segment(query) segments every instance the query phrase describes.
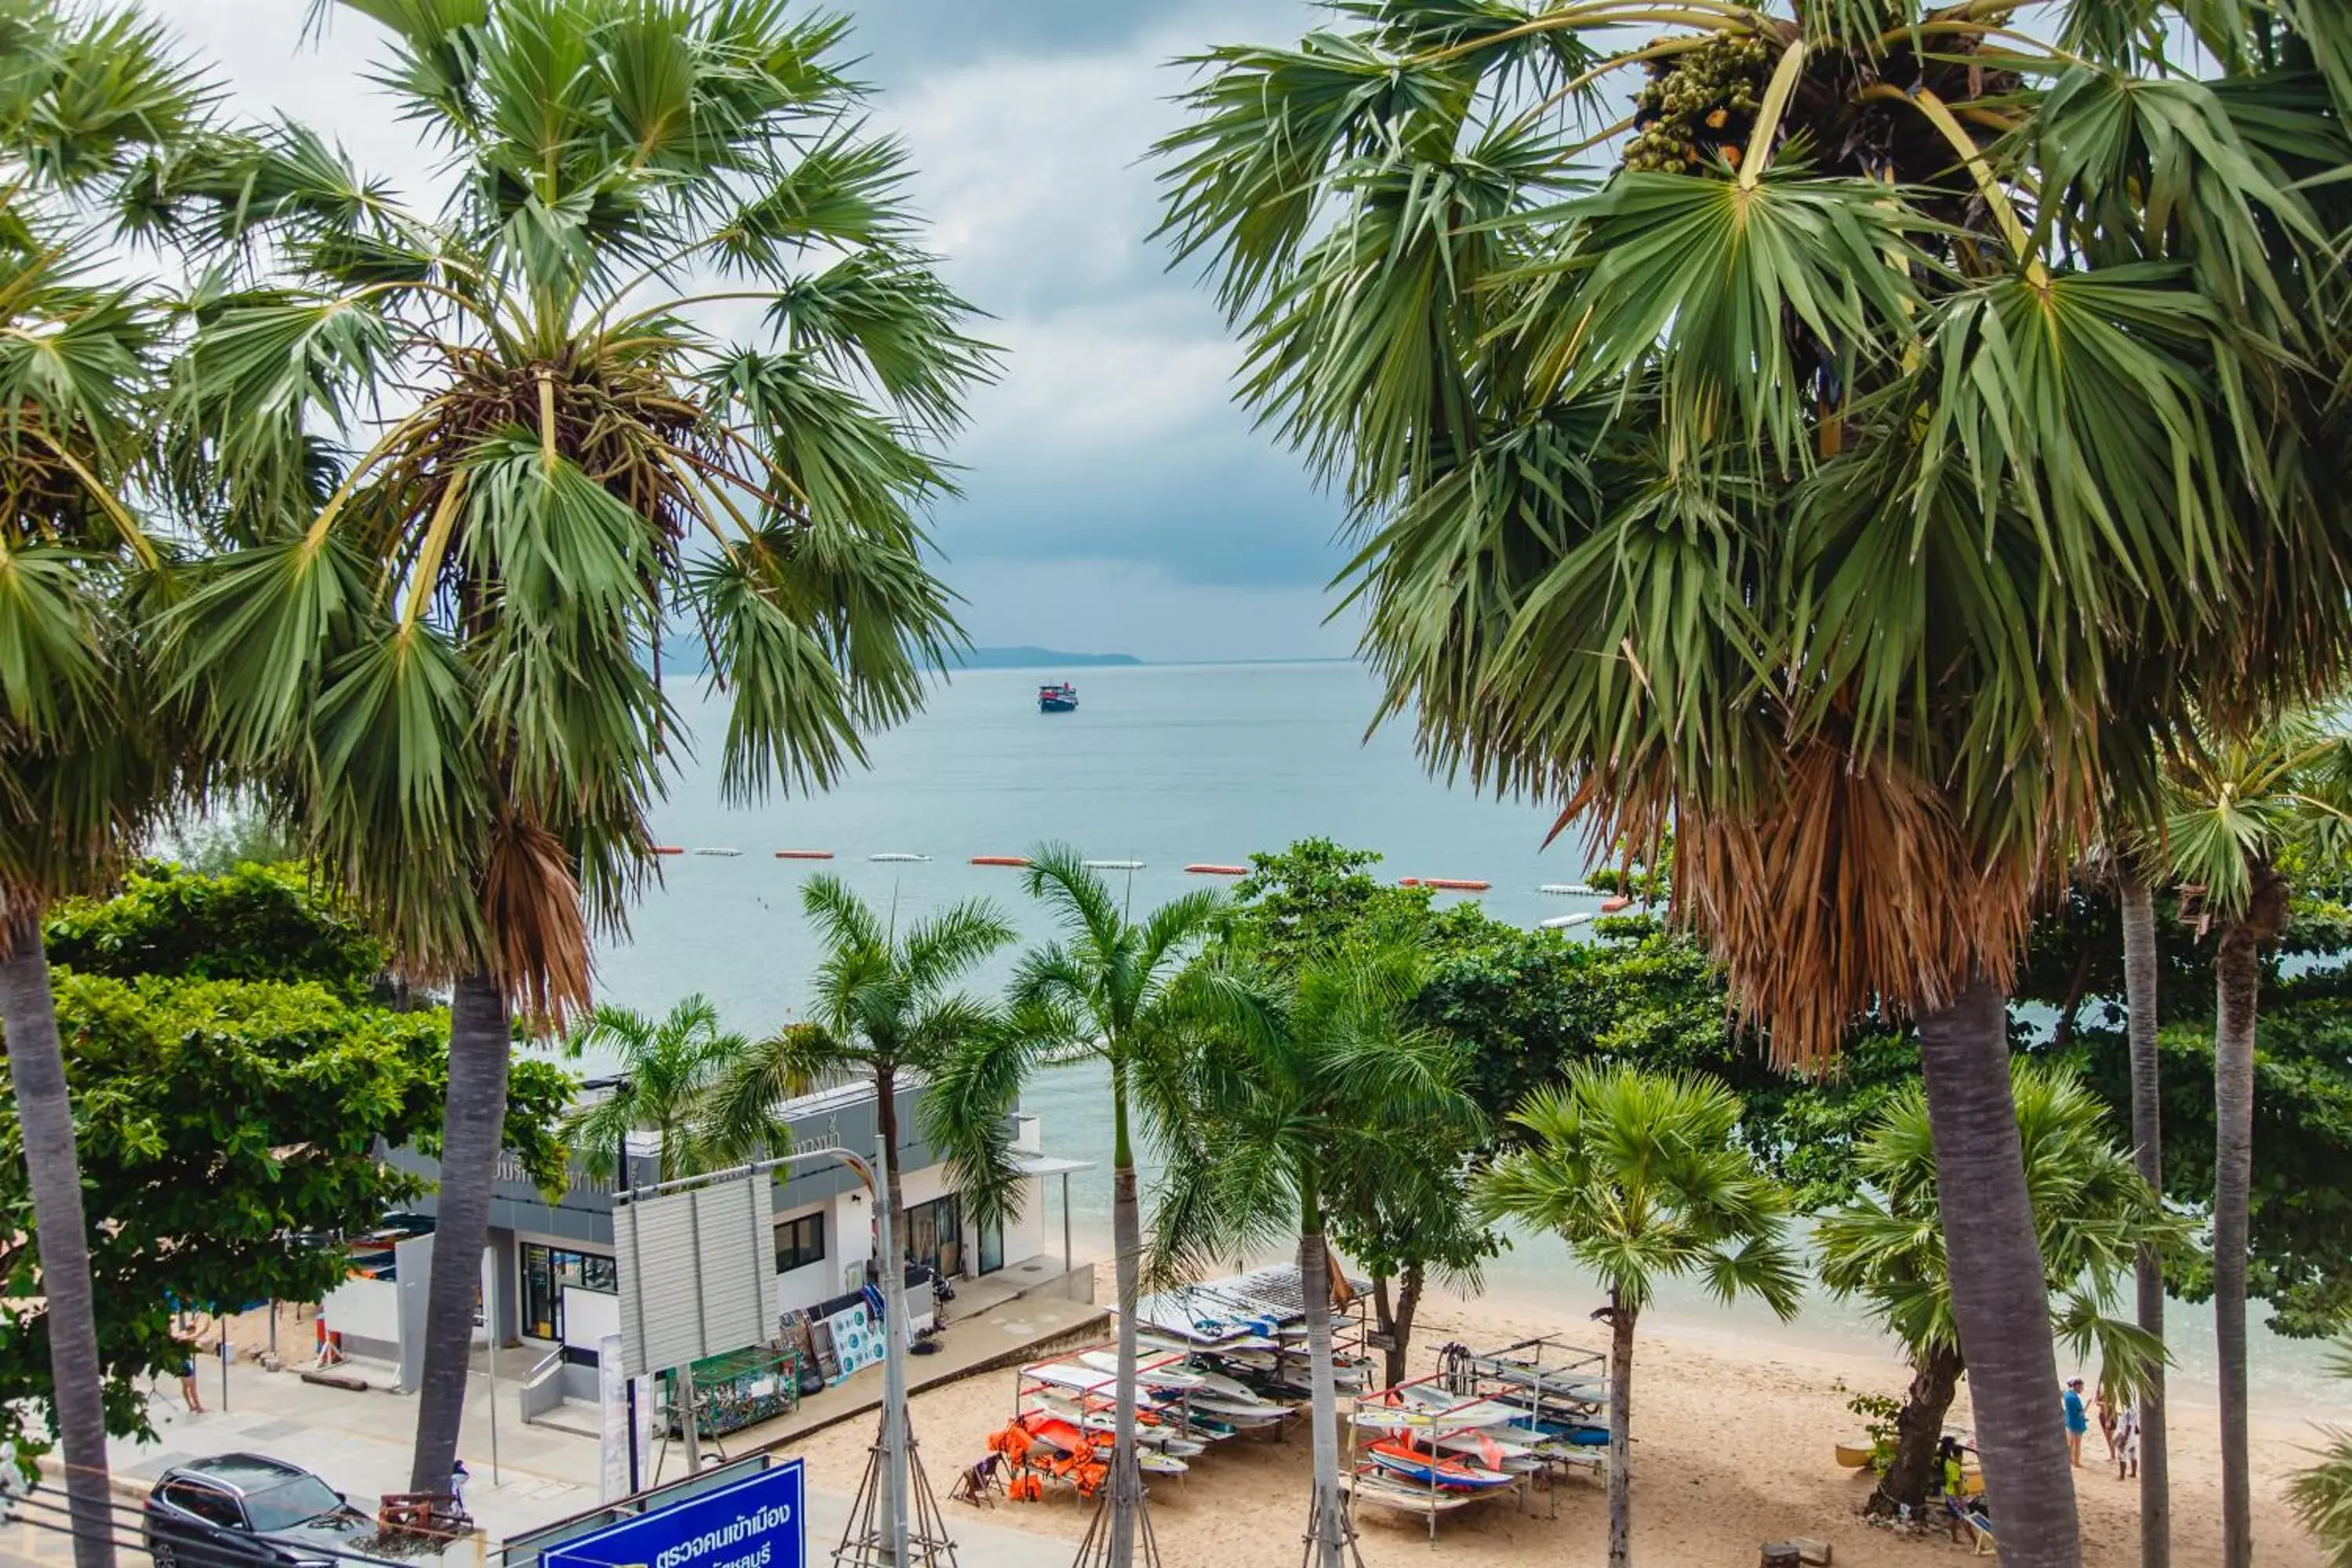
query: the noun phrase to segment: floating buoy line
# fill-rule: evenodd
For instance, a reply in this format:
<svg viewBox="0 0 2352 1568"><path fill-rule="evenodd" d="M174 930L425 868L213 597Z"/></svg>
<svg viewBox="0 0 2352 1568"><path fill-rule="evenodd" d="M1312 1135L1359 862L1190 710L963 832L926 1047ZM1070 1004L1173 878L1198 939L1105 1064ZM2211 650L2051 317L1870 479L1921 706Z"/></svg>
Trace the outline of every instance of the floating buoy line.
<svg viewBox="0 0 2352 1568"><path fill-rule="evenodd" d="M879 863L927 863L932 858L929 855L905 852L885 852L873 854L868 857L870 861Z"/></svg>
<svg viewBox="0 0 2352 1568"><path fill-rule="evenodd" d="M1086 868L1097 869L1133 871L1145 868L1145 862L1134 859L1087 859L1082 862Z"/></svg>
<svg viewBox="0 0 2352 1568"><path fill-rule="evenodd" d="M1398 886L1470 894L1488 893L1495 884L1482 878L1403 877ZM740 858L745 852L734 847L655 845L650 852L658 857L692 856L725 858ZM1185 875L1241 879L1254 874L1252 866L1222 862L1191 862L1181 867ZM1544 895L1566 897L1601 897L1602 889L1586 882L1540 883L1536 890ZM1093 870L1133 872L1148 868L1146 860L1131 858L1087 858L1081 864ZM793 847L772 850L773 858L786 861L832 861L837 857L834 850ZM867 854L868 862L885 864L929 864L935 858L929 854L908 851L886 851ZM1022 868L1031 865L1029 858L1014 855L973 855L966 862L976 867ZM1580 912L1542 921L1538 929L1567 929L1588 923L1594 915ZM1613 914L1633 907L1637 900L1624 894L1609 894L1600 902L1599 914Z"/></svg>

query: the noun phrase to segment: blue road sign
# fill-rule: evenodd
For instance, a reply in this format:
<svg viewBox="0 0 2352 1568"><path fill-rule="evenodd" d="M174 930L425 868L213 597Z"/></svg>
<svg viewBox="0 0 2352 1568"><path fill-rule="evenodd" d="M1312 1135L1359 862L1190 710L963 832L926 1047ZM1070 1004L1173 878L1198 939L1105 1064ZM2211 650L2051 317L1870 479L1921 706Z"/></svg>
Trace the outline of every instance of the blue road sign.
<svg viewBox="0 0 2352 1568"><path fill-rule="evenodd" d="M749 1479L549 1547L540 1559L543 1568L807 1568L804 1463L793 1458Z"/></svg>

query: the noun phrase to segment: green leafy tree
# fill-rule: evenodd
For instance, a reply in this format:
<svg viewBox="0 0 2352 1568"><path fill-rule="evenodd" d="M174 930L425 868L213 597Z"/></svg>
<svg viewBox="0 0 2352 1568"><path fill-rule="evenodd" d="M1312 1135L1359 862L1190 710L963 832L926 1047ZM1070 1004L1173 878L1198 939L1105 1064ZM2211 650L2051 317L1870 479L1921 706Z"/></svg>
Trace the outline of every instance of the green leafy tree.
<svg viewBox="0 0 2352 1568"><path fill-rule="evenodd" d="M1074 847L1048 842L1031 851L1024 875L1027 894L1043 904L1060 930L1058 937L1022 955L1009 990L1016 1031L1030 1051L1082 1049L1101 1059L1109 1069L1113 1142L1112 1227L1118 1314L1108 1561L1112 1568L1130 1568L1143 1489L1136 1448L1136 1320L1143 1248L1135 1160L1137 1118L1151 1128L1170 1100L1143 1093L1153 1081L1163 1079L1204 1030L1229 1023L1250 1007L1249 991L1186 963L1217 927L1223 900L1205 889L1160 905L1140 921L1133 921Z"/></svg>
<svg viewBox="0 0 2352 1568"><path fill-rule="evenodd" d="M1245 344L1244 396L1344 496L1360 545L1346 577L1391 714L1410 713L1432 765L1553 803L1597 845L1674 843L1675 896L1781 1061L1825 1065L1857 1016L1880 1004L1916 1016L1945 1180L1979 1201L1945 1214L1989 1482L2002 1499L2004 1560L2045 1568L2080 1563L2079 1518L2047 1399L2056 1372L2006 1066L2006 994L2042 877L2116 821L2153 819L2158 752L2202 715L2233 728L2331 688L2352 648L2352 605L2338 590L2352 535L2336 374L2352 322L2340 279L2352 193L2309 180L2345 163L2352 57L2343 16L2326 5L1857 4L1652 7L1635 0L1395 0L1286 46L1211 49L1162 154L1176 252L1205 261Z"/></svg>
<svg viewBox="0 0 2352 1568"><path fill-rule="evenodd" d="M151 975L200 979L309 981L326 985L347 1001L366 998L387 966L386 950L354 910L341 905L296 866L244 864L213 874L148 861L131 868L110 897L68 900L50 913L45 932L51 962L82 973L128 977Z"/></svg>
<svg viewBox="0 0 2352 1568"><path fill-rule="evenodd" d="M1796 1314L1801 1290L1801 1259L1785 1237L1790 1204L1785 1188L1758 1170L1738 1140L1739 1100L1727 1088L1699 1074L1651 1072L1621 1063L1572 1068L1564 1085L1532 1094L1511 1119L1526 1141L1499 1158L1478 1181L1486 1214L1553 1234L1602 1282L1610 1300L1600 1314L1611 1326L1608 1395L1610 1568L1625 1568L1631 1560L1630 1449L1635 1332L1639 1318L1664 1278L1696 1274L1719 1300L1756 1295L1784 1320Z"/></svg>
<svg viewBox="0 0 2352 1568"><path fill-rule="evenodd" d="M619 1079L603 1097L572 1110L562 1125L564 1138L579 1152L583 1166L599 1181L621 1177L626 1135L643 1130L657 1136L659 1181L673 1180L709 1168L712 1152L705 1131L715 1088L723 1073L749 1055L751 1045L741 1034L722 1030L716 1007L698 994L682 1000L658 1019L634 1009L601 1004L568 1041L572 1056L608 1053L618 1060Z"/></svg>
<svg viewBox="0 0 2352 1568"><path fill-rule="evenodd" d="M418 1194L418 1181L378 1157L384 1145L436 1151L447 1069L448 1017L445 1010L394 1012L352 1000L329 984L296 981L105 976L59 972L56 984L88 1212L102 1221L89 1232L106 1423L111 1433L152 1438L143 1384L178 1363L170 1324L173 1302L233 1312L267 1300L316 1301L344 1279L348 1259L332 1237L367 1230ZM55 1322L34 1270L41 1224L22 1165L23 1142L13 1121L0 1129L0 1381L28 1398L0 1405L0 1436L31 1451L43 1446L26 1420L57 1398L47 1353ZM502 1139L535 1182L560 1190L566 1177L566 1147L555 1130L576 1081L554 1063L518 1061Z"/></svg>
<svg viewBox="0 0 2352 1568"><path fill-rule="evenodd" d="M1407 1012L1420 981L1421 958L1411 950L1350 950L1306 958L1263 1006L1243 1009L1230 1026L1203 1032L1178 1066L1162 1183L1155 1195L1153 1249L1158 1268L1177 1275L1289 1237L1295 1240L1308 1342L1314 1484L1307 1523L1308 1560L1317 1568L1341 1568L1347 1558L1330 1310L1330 1262L1326 1236L1327 1194L1383 1181L1381 1170L1465 1158L1483 1132L1484 1116L1456 1084L1461 1061L1442 1038L1413 1029ZM1441 1204L1448 1184L1432 1182Z"/></svg>
<svg viewBox="0 0 2352 1568"><path fill-rule="evenodd" d="M153 168L175 156L201 126L212 89L159 28L130 6L70 7L44 0L16 0L0 8L0 996L19 1152L29 1165L44 1248L37 1284L55 1314L49 1376L80 1568L111 1565L101 1353L94 1320L83 1186L42 933L43 916L61 898L102 888L130 857L173 788L178 749L150 689L144 628L161 588L163 552L132 509L147 472L169 333L164 290L110 259L113 236L135 223Z"/></svg>
<svg viewBox="0 0 2352 1568"><path fill-rule="evenodd" d="M1966 1366L1954 1312L1948 1258L1942 1231L1932 1131L1923 1092L1915 1082L1880 1112L1853 1155L1864 1191L1819 1218L1813 1240L1823 1283L1861 1300L1906 1349L1915 1373L1897 1419L1894 1458L1871 1500L1871 1510L1888 1515L1926 1506L1944 1420ZM2083 1361L2096 1362L2101 1387L2113 1397L2141 1398L2165 1355L2161 1341L2116 1315L2124 1279L2134 1272L2140 1246L2167 1250L2185 1241L2187 1224L2167 1215L2157 1194L2139 1177L2129 1152L2112 1142L2105 1107L2068 1071L2021 1058L2012 1063L2013 1099L2046 1268L2053 1329Z"/></svg>
<svg viewBox="0 0 2352 1568"><path fill-rule="evenodd" d="M899 1097L951 1068L979 1042L1003 1033L998 1008L958 988L972 969L1015 938L1011 923L987 900L967 900L898 931L894 916L875 911L833 876L820 874L803 887L803 910L825 947L812 980L811 1018L730 1050L710 1096L707 1135L717 1152L746 1159L787 1145L780 1115L790 1100L855 1075L873 1083L885 1151L885 1198L894 1217L906 1212L901 1190ZM924 1095L926 1141L949 1157L950 1176L984 1222L1002 1215L1013 1183L1004 1142L992 1132L1015 1104L940 1091ZM876 1275L896 1260L876 1258Z"/></svg>
<svg viewBox="0 0 2352 1568"><path fill-rule="evenodd" d="M483 1244L515 1010L537 1031L585 1011L592 929L616 934L653 864L647 814L678 762L680 725L656 677L668 628L688 626L730 705L717 759L728 799L828 784L864 758L862 732L906 716L960 632L923 557L922 508L948 487L937 453L992 355L961 330L969 310L911 245L901 149L863 129L862 90L843 73L839 18L793 18L774 4L701 6L617 0L352 5L384 34L380 78L439 160L445 199L412 209L299 129L224 141L173 175L171 190L236 196L229 233L251 265L205 275L174 404L174 489L231 544L174 610L166 647L174 690L193 703L235 786L264 803L383 931L404 972L453 984L457 1031L438 1234L458 1254ZM467 1275L435 1277L411 1485L446 1487L461 1416L472 1308Z"/></svg>

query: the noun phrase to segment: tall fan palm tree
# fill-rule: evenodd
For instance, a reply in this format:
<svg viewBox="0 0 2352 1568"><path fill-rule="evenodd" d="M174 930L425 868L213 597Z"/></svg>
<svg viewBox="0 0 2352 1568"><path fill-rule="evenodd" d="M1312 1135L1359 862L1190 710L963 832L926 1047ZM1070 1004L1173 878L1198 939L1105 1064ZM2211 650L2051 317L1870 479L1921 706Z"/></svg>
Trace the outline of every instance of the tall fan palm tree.
<svg viewBox="0 0 2352 1568"><path fill-rule="evenodd" d="M417 5L366 0L352 7L388 32L381 80L443 160L444 201L414 210L292 129L226 145L180 177L188 188L235 194L229 230L252 267L205 279L177 405L178 480L235 542L174 614L167 655L229 764L277 803L321 868L377 916L409 971L454 984L453 1043L436 1244L452 1262L433 1281L412 1486L446 1487L462 1409L474 1256L483 1244L511 1026L556 1027L588 1006L590 931L616 931L652 865L647 815L677 763L678 726L649 663L677 624L703 646L730 710L719 753L724 794L748 800L776 785L823 788L862 756L861 731L898 720L920 702L923 668L959 637L946 592L925 569L918 510L946 484L933 454L990 356L959 328L967 310L910 246L899 148L862 130L860 92L836 66L845 23L790 18L774 0L703 7L674 0L472 0Z"/></svg>
<svg viewBox="0 0 2352 1568"><path fill-rule="evenodd" d="M1314 1479L1307 1534L1313 1568L1340 1568L1347 1558L1331 1323L1330 1258L1326 1237L1327 1196L1353 1176L1381 1165L1412 1165L1435 1149L1465 1148L1483 1130L1484 1117L1456 1083L1463 1062L1444 1039L1411 1028L1404 1016L1422 977L1416 955L1402 951L1313 957L1266 1006L1242 1014L1239 1026L1206 1032L1179 1065L1165 1178L1156 1195L1153 1249L1159 1268L1178 1273L1289 1237L1295 1242L1307 1331Z"/></svg>
<svg viewBox="0 0 2352 1568"><path fill-rule="evenodd" d="M1675 840L1677 915L1704 932L1782 1058L1823 1062L1856 1013L1884 1004L1916 1013L1944 1178L1977 1199L1945 1215L1989 1479L2002 1500L2005 1563L2074 1568L2081 1551L2071 1481L2047 1408L2055 1369L2009 1082L2003 1001L2037 883L2109 821L2150 818L2158 745L2201 701L2234 724L2328 689L2352 647L2345 412L2330 378L2348 335L2338 252L2348 193L2303 182L2346 161L2352 35L2333 7L1819 0L1654 6L1643 0L1373 0L1291 47L1222 47L1199 59L1187 123L1162 143L1177 252L1207 260L1246 343L1245 395L1344 494L1362 547L1347 575L1392 714L1412 712L1425 757L1491 787L1554 800L1601 845ZM1626 48L1625 27L1668 29Z"/></svg>
<svg viewBox="0 0 2352 1568"><path fill-rule="evenodd" d="M10 1104L22 1127L35 1217L54 1408L80 1568L108 1568L113 1560L102 1385L87 1244L87 1215L41 922L59 897L102 889L139 845L176 777L173 739L158 721L148 680L144 627L161 594L159 553L135 508L168 344L163 292L103 266L110 230L138 215L144 178L200 128L210 90L159 28L130 8L71 10L38 0L0 4L0 1030L5 1030Z"/></svg>
<svg viewBox="0 0 2352 1568"><path fill-rule="evenodd" d="M1114 1447L1109 1491L1108 1568L1132 1568L1142 1484L1136 1449L1137 1308L1143 1251L1132 1127L1139 1111L1150 1124L1163 1121L1163 1100L1142 1097L1146 1079L1162 1076L1206 1026L1239 1016L1248 1005L1243 991L1185 963L1215 926L1223 900L1205 889L1161 905L1139 922L1131 920L1106 884L1068 845L1045 844L1031 852L1024 876L1028 894L1045 904L1062 930L1058 939L1023 955L1010 992L1034 1046L1050 1043L1089 1049L1109 1068L1113 1125L1113 1232L1118 1314Z"/></svg>
<svg viewBox="0 0 2352 1568"><path fill-rule="evenodd" d="M742 1035L721 1029L717 1009L704 995L687 996L658 1019L632 1008L600 1004L569 1039L573 1055L606 1051L616 1057L621 1077L609 1094L568 1113L560 1131L592 1175L603 1180L622 1177L626 1137L633 1131L651 1131L657 1140L659 1181L671 1181L706 1168L711 1152L703 1131L710 1112L710 1100L723 1071L750 1053L751 1044Z"/></svg>
<svg viewBox="0 0 2352 1568"><path fill-rule="evenodd" d="M2183 749L2168 775L2162 843L2171 870L2215 932L2215 1166L2212 1229L2214 1307L2222 1462L2224 1568L2247 1568L2252 1554L2246 1325L2256 1029L2264 952L2287 923L2294 870L2319 860L2342 865L2352 832L2352 737L2326 733L2315 721L2298 717L2250 735Z"/></svg>
<svg viewBox="0 0 2352 1568"><path fill-rule="evenodd" d="M1895 1458L1872 1498L1871 1510L1889 1515L1924 1506L1944 1422L1966 1364L1955 1322L1948 1255L1942 1228L1932 1129L1924 1093L1915 1086L1886 1105L1864 1134L1853 1157L1864 1191L1818 1221L1813 1240L1824 1284L1859 1298L1907 1350L1915 1374L1898 1420ZM2186 1223L2167 1215L2156 1190L2139 1177L2131 1155L2109 1140L2103 1103L2064 1070L2020 1058L2011 1075L2025 1167L2042 1246L2053 1329L2077 1355L2099 1365L2101 1386L2120 1398L2143 1399L2166 1354L2160 1340L2115 1315L2123 1279L2144 1247L2158 1252L2185 1241Z"/></svg>
<svg viewBox="0 0 2352 1568"><path fill-rule="evenodd" d="M1504 1154L1479 1180L1486 1214L1556 1234L1607 1289L1612 1342L1609 1375L1609 1563L1622 1568L1631 1563L1630 1432L1635 1327L1661 1279L1697 1274L1719 1300L1754 1294L1785 1320L1795 1315L1801 1293L1801 1261L1785 1235L1790 1203L1786 1190L1758 1171L1737 1136L1741 1102L1727 1088L1700 1075L1652 1073L1619 1065L1574 1068L1565 1086L1533 1093L1510 1118L1527 1143Z"/></svg>
<svg viewBox="0 0 2352 1568"><path fill-rule="evenodd" d="M885 1149L885 1196L893 1216L903 1220L898 1096L902 1081L971 1070L961 1064L1004 1031L997 1009L957 988L974 967L1015 937L1011 924L986 900L968 900L897 931L894 918L874 910L834 877L820 875L803 886L803 908L826 947L813 978L813 1016L736 1053L711 1093L709 1134L719 1150L737 1157L751 1157L780 1143L779 1114L787 1100L859 1074L871 1079ZM935 1087L924 1099L926 1140L948 1153L951 1179L985 1222L1002 1215L1013 1181L1005 1141L996 1133L1015 1100L981 1095L967 1082L951 1093ZM893 1260L876 1258L876 1276Z"/></svg>

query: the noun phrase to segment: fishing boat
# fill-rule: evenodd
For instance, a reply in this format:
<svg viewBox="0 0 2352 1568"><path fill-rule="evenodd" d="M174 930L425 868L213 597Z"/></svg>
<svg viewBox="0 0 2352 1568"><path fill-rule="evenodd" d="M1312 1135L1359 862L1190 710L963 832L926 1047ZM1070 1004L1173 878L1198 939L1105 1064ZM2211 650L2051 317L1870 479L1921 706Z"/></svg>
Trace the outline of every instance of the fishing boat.
<svg viewBox="0 0 2352 1568"><path fill-rule="evenodd" d="M1039 688L1038 698L1040 712L1055 713L1075 711L1079 705L1076 686L1068 681L1044 684Z"/></svg>
<svg viewBox="0 0 2352 1568"><path fill-rule="evenodd" d="M1462 1458L1445 1456L1414 1447L1400 1439L1371 1444L1366 1451L1371 1461L1389 1475L1426 1485L1458 1490L1489 1489L1512 1484L1516 1477Z"/></svg>

